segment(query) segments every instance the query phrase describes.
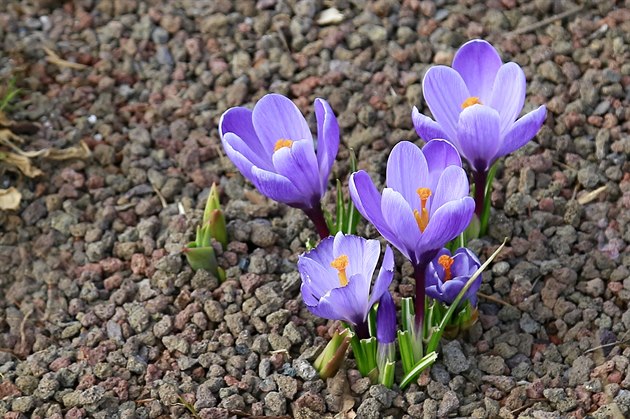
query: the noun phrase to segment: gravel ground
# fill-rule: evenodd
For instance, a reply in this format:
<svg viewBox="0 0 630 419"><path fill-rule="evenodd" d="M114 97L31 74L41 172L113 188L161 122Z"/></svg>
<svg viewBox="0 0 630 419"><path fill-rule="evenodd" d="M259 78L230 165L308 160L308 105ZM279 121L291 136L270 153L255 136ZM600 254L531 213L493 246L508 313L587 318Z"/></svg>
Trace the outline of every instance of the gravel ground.
<svg viewBox="0 0 630 419"><path fill-rule="evenodd" d="M40 132L27 138L29 149L73 146L84 140L93 152L89 161L36 162L46 175L32 181L3 173L1 187L17 186L24 196L19 211L0 213L0 415L9 418L166 418L289 417L432 418L436 417L617 418L630 417L630 251L630 1L511 0L465 1L265 0L9 0L0 3L0 77L17 76L23 92L10 117L40 124ZM342 145L333 174L346 177L348 146L358 150L360 168L368 169L382 184L387 153L401 139L417 140L410 118L411 105L427 111L421 99L421 78L430 64L449 64L457 47L475 36L490 40L505 58L522 64L528 79L527 110L544 103L549 109L548 121L534 141L505 160L494 184L494 207L489 236L470 244L484 258L508 235L510 245L484 276L479 321L466 335L444 344L437 364L404 392L368 384L350 359L333 379L319 380L310 363L328 339L332 324L311 316L300 300L296 259L315 230L301 213L260 197L223 155L216 128L220 114L230 106L248 104L270 91L291 96L313 124L312 100L327 97L342 126ZM181 256L182 245L191 240L212 181L220 184L231 242L219 259L229 278L222 284L205 272L192 272ZM395 299L412 293L411 267L398 257L399 271L392 285ZM83 71L46 62L45 46L64 59L86 65ZM342 21L321 20L323 9L335 6L344 13ZM374 228L361 226L362 233L376 237ZM569 16L548 22L543 20L564 12Z"/></svg>

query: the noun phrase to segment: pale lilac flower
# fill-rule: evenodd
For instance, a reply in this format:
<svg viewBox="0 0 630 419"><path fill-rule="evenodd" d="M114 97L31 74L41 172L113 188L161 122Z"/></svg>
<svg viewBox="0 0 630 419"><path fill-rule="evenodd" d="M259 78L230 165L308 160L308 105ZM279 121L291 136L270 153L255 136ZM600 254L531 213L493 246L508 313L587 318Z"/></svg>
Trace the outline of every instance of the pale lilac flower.
<svg viewBox="0 0 630 419"><path fill-rule="evenodd" d="M373 287L371 287L372 279L380 254L380 243L376 240L368 240L359 236L345 235L340 232L321 241L316 248L300 256L298 262L298 267L302 280L301 290L304 302L312 313L322 318L344 321L351 325L360 339L369 338L367 319L370 309L387 292L394 275L394 260L392 250L387 245L380 270Z"/></svg>
<svg viewBox="0 0 630 419"><path fill-rule="evenodd" d="M262 194L272 199L303 210L313 221L323 237L329 235L320 207L320 200L327 190L328 180L339 146L339 128L334 114L327 102L322 99L316 99L314 104L318 130L317 153L309 126L297 107L290 99L277 94L268 94L259 100L252 111L243 107L235 107L228 110L222 115L219 125L219 130L223 146L227 155L246 178L251 181Z"/></svg>
<svg viewBox="0 0 630 419"><path fill-rule="evenodd" d="M533 138L544 122L546 115L546 107L542 106L518 119L525 100L526 82L523 70L514 62L503 64L499 54L488 42L481 40L473 40L464 44L455 55L452 67L442 66L430 67L423 80L423 89L426 102L435 120L419 113L418 109L414 107L412 113L413 122L418 135L426 141L438 138L446 139L454 145L477 173L486 173L495 160L520 148Z"/></svg>

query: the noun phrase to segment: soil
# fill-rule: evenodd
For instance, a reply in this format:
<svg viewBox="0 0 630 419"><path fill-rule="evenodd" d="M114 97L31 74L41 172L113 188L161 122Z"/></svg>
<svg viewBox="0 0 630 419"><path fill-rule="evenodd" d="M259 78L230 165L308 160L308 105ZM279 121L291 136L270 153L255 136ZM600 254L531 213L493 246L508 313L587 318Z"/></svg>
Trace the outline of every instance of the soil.
<svg viewBox="0 0 630 419"><path fill-rule="evenodd" d="M152 0L11 0L0 3L0 78L15 77L23 91L7 113L15 121L38 125L39 132L24 136L27 150L88 144L91 158L65 161L34 160L44 175L31 180L3 170L0 188L14 186L23 194L19 210L0 212L0 415L9 418L162 418L294 417L424 418L445 417L504 418L621 418L630 416L630 251L630 3L626 1L515 0L463 1L375 0ZM311 365L335 324L313 317L302 304L295 262L315 230L303 213L264 199L244 180L222 151L217 130L219 116L231 106L250 106L266 92L279 92L293 99L316 130L312 104L316 96L328 99L342 127L342 143L333 176L346 179L350 146L358 152L359 166L383 184L385 161L392 146L404 138L422 144L412 128L411 106L429 112L422 99L421 78L430 65L450 63L457 48L469 38L490 40L505 60L523 65L528 81L527 111L546 103L549 112L546 123L532 143L503 160L495 182L489 235L469 245L485 259L507 235L510 244L484 275L478 323L465 334L443 344L438 362L406 390L386 389L360 377L351 355L335 378L320 380ZM223 283L204 271L192 272L182 256L182 248L193 236L212 182L219 184L231 242L218 258L228 277ZM412 268L397 254L398 272L391 288L396 300L413 292ZM342 20L321 17L332 6L342 11ZM362 223L360 233L377 238L376 230ZM47 60L46 46L64 61Z"/></svg>

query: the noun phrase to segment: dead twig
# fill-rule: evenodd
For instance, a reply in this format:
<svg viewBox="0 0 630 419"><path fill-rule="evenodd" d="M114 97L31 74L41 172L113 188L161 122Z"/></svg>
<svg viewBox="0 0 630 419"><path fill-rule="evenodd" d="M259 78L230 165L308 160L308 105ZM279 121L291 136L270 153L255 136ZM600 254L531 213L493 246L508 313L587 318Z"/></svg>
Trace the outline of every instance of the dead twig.
<svg viewBox="0 0 630 419"><path fill-rule="evenodd" d="M87 68L88 66L80 63L72 62L63 59L53 51L46 47L42 47L47 55L46 60L51 63L58 66L58 67L75 69L76 70L82 70Z"/></svg>
<svg viewBox="0 0 630 419"><path fill-rule="evenodd" d="M505 301L493 296L478 292L477 295L483 298L496 303L511 307L513 307L513 305Z"/></svg>
<svg viewBox="0 0 630 419"><path fill-rule="evenodd" d="M560 20L578 13L583 9L583 6L578 6L564 12L554 15L540 21L515 30L508 33L507 36L514 36L519 35L533 31L544 27L553 22Z"/></svg>

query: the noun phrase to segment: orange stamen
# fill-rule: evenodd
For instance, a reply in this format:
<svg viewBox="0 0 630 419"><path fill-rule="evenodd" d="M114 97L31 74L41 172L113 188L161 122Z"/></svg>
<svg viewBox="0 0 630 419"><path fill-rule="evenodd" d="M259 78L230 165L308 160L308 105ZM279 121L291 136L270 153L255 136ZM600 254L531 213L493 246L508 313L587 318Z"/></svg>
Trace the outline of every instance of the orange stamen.
<svg viewBox="0 0 630 419"><path fill-rule="evenodd" d="M468 98L461 104L461 108L464 109L470 106L477 104L482 104L479 98L480 97L472 96Z"/></svg>
<svg viewBox="0 0 630 419"><path fill-rule="evenodd" d="M416 191L421 201L421 207L420 211L414 208L414 216L421 232L424 232L429 221L429 213L426 207L427 199L433 194L429 188L420 188Z"/></svg>
<svg viewBox="0 0 630 419"><path fill-rule="evenodd" d="M293 142L292 140L286 139L279 139L275 144L274 148L274 152L275 152L282 148L286 147L290 148Z"/></svg>
<svg viewBox="0 0 630 419"><path fill-rule="evenodd" d="M348 280L345 271L349 263L348 255L342 254L331 262L331 267L335 268L338 272L339 280L342 287L348 286Z"/></svg>
<svg viewBox="0 0 630 419"><path fill-rule="evenodd" d="M451 279L452 278L451 267L454 262L453 258L447 255L443 255L438 258L438 264L442 266L444 270L445 273L443 281L445 282Z"/></svg>

